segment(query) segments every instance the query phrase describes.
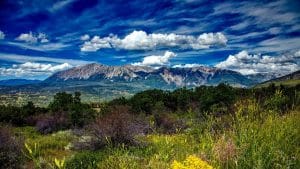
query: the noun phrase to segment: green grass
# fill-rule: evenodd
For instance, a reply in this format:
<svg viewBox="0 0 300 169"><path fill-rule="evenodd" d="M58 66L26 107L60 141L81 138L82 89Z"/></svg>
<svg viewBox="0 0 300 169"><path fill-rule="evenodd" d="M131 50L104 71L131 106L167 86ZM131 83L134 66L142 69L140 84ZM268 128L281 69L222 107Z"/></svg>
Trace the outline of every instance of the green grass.
<svg viewBox="0 0 300 169"><path fill-rule="evenodd" d="M268 82L257 85L256 88L268 87L270 84L274 83L276 87L277 86L283 85L286 86L295 86L299 84L300 84L300 79L293 79L291 80L278 81L272 82Z"/></svg>
<svg viewBox="0 0 300 169"><path fill-rule="evenodd" d="M53 158L61 158L69 156L73 153L72 152L68 147L75 138L71 133L71 131L60 131L56 133L53 134L43 135L39 133L32 127L18 127L20 128L15 128L15 132L21 135L25 138L24 142L30 146L30 147L34 147L36 143L39 153L39 155L49 161L53 160Z"/></svg>

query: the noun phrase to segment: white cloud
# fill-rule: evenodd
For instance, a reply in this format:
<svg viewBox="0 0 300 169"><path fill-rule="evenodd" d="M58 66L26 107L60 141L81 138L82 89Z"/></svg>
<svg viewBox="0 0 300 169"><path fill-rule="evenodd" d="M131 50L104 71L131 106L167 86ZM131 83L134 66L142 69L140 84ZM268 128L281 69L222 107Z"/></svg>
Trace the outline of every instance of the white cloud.
<svg viewBox="0 0 300 169"><path fill-rule="evenodd" d="M5 38L5 36L4 32L0 30L0 40Z"/></svg>
<svg viewBox="0 0 300 169"><path fill-rule="evenodd" d="M72 59L68 59L56 58L50 57L32 56L22 55L14 54L0 53L0 60L9 61L18 63L31 62L50 62L57 63L61 64L66 63L73 65L79 65L91 63L90 61L78 60Z"/></svg>
<svg viewBox="0 0 300 169"><path fill-rule="evenodd" d="M21 41L23 41L29 43L35 43L39 42L42 43L46 43L50 41L47 39L47 35L43 33L40 33L36 35L31 32L27 33L23 33L19 35L16 39L16 40Z"/></svg>
<svg viewBox="0 0 300 169"><path fill-rule="evenodd" d="M264 73L287 74L296 71L300 69L300 50L292 54L286 54L278 56L272 56L256 54L251 55L246 51L242 51L237 54L233 55L229 55L229 56L226 60L219 63L215 65L216 67L224 69L228 69L240 72L241 73L247 75L247 74Z"/></svg>
<svg viewBox="0 0 300 169"><path fill-rule="evenodd" d="M50 64L46 64L31 62L25 62L27 63L19 64L15 64L11 66L13 67L8 68L0 67L0 75L5 76L12 76L16 77L27 76L32 76L49 75L55 72L67 69L72 67L73 66L68 63L64 63L56 65Z"/></svg>
<svg viewBox="0 0 300 169"><path fill-rule="evenodd" d="M87 34L84 35L79 38L83 41L89 40L90 38L91 37Z"/></svg>
<svg viewBox="0 0 300 169"><path fill-rule="evenodd" d="M94 36L90 41L86 41L82 47L81 46L81 51L96 51L102 48L111 48L111 46L109 42L110 40L110 38L103 38L103 39L98 36Z"/></svg>
<svg viewBox="0 0 300 169"><path fill-rule="evenodd" d="M50 41L47 39L47 35L43 33L39 33L37 38L40 39L41 44L42 43L46 43Z"/></svg>
<svg viewBox="0 0 300 169"><path fill-rule="evenodd" d="M192 64L181 64L171 66L174 68L189 68L198 67L202 67L205 65L199 64L194 63Z"/></svg>
<svg viewBox="0 0 300 169"><path fill-rule="evenodd" d="M54 51L61 50L69 46L70 46L70 44L60 43L46 43L36 44L34 45L25 43L13 42L9 42L6 44L8 44L20 47L29 49L33 50L42 51Z"/></svg>
<svg viewBox="0 0 300 169"><path fill-rule="evenodd" d="M183 49L196 49L194 50L210 48L212 46L224 46L227 42L227 38L221 32L215 33L204 33L198 36L186 35L180 35L172 33L168 34L155 33L149 34L143 31L133 31L122 39L115 35L110 36L102 38L98 36L94 36L90 41L86 41L81 47L81 51L96 51L103 48L114 48L130 50L148 50L158 48L175 48L175 47Z"/></svg>
<svg viewBox="0 0 300 169"><path fill-rule="evenodd" d="M268 27L271 25L285 25L289 26L297 24L298 20L298 13L293 11L288 8L284 8L288 5L289 1L275 1L267 3L258 1L249 1L231 2L227 2L220 3L214 7L214 12L212 16L225 14L226 13L235 14L239 14L242 20L247 24L246 22L252 23L252 27L254 25L257 27ZM232 28L238 30L247 27L242 24L241 25L237 25Z"/></svg>
<svg viewBox="0 0 300 169"><path fill-rule="evenodd" d="M73 2L75 0L61 0L63 1L59 1L55 3L54 3L52 7L48 9L50 12L54 12L63 8Z"/></svg>
<svg viewBox="0 0 300 169"><path fill-rule="evenodd" d="M176 56L176 54L170 51L166 51L163 56L159 55L153 55L144 57L142 62L137 62L132 64L132 65L139 66L160 66L165 65L169 63L169 59Z"/></svg>
<svg viewBox="0 0 300 169"><path fill-rule="evenodd" d="M32 43L36 43L37 41L37 37L35 37L32 33L32 32L28 33L23 33L19 35L16 39L16 40L21 41L29 42Z"/></svg>
<svg viewBox="0 0 300 169"><path fill-rule="evenodd" d="M49 64L44 64L31 62L27 62L23 64L22 64L16 67L24 68L22 69L28 69L38 71L48 71L53 72L61 70L68 68L72 67L71 66L70 64L66 63L61 64L57 65L53 66L55 65ZM17 65L13 65L15 66Z"/></svg>

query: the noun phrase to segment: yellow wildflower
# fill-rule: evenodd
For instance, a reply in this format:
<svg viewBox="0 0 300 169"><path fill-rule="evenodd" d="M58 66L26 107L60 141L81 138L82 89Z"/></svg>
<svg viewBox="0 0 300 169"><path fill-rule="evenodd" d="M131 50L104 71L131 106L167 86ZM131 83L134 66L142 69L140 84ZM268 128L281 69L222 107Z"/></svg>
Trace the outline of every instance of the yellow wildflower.
<svg viewBox="0 0 300 169"><path fill-rule="evenodd" d="M186 158L186 160L182 163L181 163L175 160L172 164L171 167L173 169L213 169L213 167L211 166L206 162L202 160L194 155L191 155Z"/></svg>

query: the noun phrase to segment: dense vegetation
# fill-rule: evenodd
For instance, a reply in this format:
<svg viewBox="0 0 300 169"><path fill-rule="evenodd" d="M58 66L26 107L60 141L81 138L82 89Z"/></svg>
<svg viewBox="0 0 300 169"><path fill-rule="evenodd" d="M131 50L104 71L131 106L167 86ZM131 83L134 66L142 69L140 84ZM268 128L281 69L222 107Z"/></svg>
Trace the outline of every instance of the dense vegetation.
<svg viewBox="0 0 300 169"><path fill-rule="evenodd" d="M247 89L241 88L234 88L224 83L217 86L201 86L193 89L183 88L172 91L166 91L154 89L138 93L128 99L123 97L107 102L86 104L81 102L79 91L73 94L62 92L55 95L51 103L45 108L39 107L30 102L21 107L10 105L0 106L0 121L1 125L0 136L0 168L57 168L121 168L172 168L177 169L192 168L297 168L300 164L300 127L299 122L300 85L292 86L276 86L272 84L267 87ZM7 146L1 146L3 142Z"/></svg>

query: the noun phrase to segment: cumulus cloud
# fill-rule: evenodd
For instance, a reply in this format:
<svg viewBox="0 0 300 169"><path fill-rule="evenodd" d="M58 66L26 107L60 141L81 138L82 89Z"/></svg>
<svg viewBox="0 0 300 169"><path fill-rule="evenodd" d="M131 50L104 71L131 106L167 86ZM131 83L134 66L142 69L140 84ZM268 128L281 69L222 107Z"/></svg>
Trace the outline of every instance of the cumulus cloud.
<svg viewBox="0 0 300 169"><path fill-rule="evenodd" d="M300 69L300 50L294 53L290 54L286 54L278 56L272 56L256 54L250 54L246 51L245 50L233 55L229 55L229 56L226 60L219 63L215 65L216 67L224 69L228 69L232 70L237 71L245 75L259 73L274 73L287 74L296 71Z"/></svg>
<svg viewBox="0 0 300 169"><path fill-rule="evenodd" d="M94 36L90 41L86 41L81 47L81 51L96 51L103 48L114 48L130 50L147 50L159 48L171 48L190 49L194 49L196 50L209 48L213 46L224 46L227 42L227 38L221 32L215 33L204 33L198 36L186 35L180 35L172 33L168 34L155 33L149 34L143 31L133 31L122 39L115 35L111 35L107 37L102 38L99 36Z"/></svg>
<svg viewBox="0 0 300 169"><path fill-rule="evenodd" d="M176 56L176 54L170 51L167 51L163 54L165 55L152 55L144 57L142 62L137 62L132 64L132 65L139 66L160 66L165 65L169 63L169 59Z"/></svg>
<svg viewBox="0 0 300 169"><path fill-rule="evenodd" d="M99 36L94 36L90 41L86 41L82 47L81 46L81 51L96 51L102 48L111 48L111 46L109 42L110 41L112 40L108 37L104 38L100 38Z"/></svg>
<svg viewBox="0 0 300 169"><path fill-rule="evenodd" d="M16 40L21 41L23 41L29 43L35 43L39 42L42 43L46 43L50 41L47 39L47 35L43 33L35 34L34 34L31 32L27 33L23 33L19 35L16 39Z"/></svg>
<svg viewBox="0 0 300 169"><path fill-rule="evenodd" d="M11 68L0 67L0 75L5 76L12 76L16 77L27 76L34 76L45 75L49 75L55 72L70 68L71 67L73 66L68 63L64 63L56 65L49 64L45 64L32 62L25 62L27 63L19 64L15 64L10 67Z"/></svg>
<svg viewBox="0 0 300 169"><path fill-rule="evenodd" d="M45 64L30 62L26 62L26 63L19 65L13 65L13 67L17 67L18 69L18 67L24 69L38 71L48 71L53 72L61 70L68 68L72 67L71 66L71 65L67 63L59 64L60 65Z"/></svg>
<svg viewBox="0 0 300 169"><path fill-rule="evenodd" d="M0 30L0 40L5 38L5 36L4 32Z"/></svg>
<svg viewBox="0 0 300 169"><path fill-rule="evenodd" d="M79 38L83 41L89 40L90 38L91 37L87 34L84 35Z"/></svg>
<svg viewBox="0 0 300 169"><path fill-rule="evenodd" d="M39 33L37 38L39 39L41 43L46 43L50 41L47 39L47 35L43 33Z"/></svg>

